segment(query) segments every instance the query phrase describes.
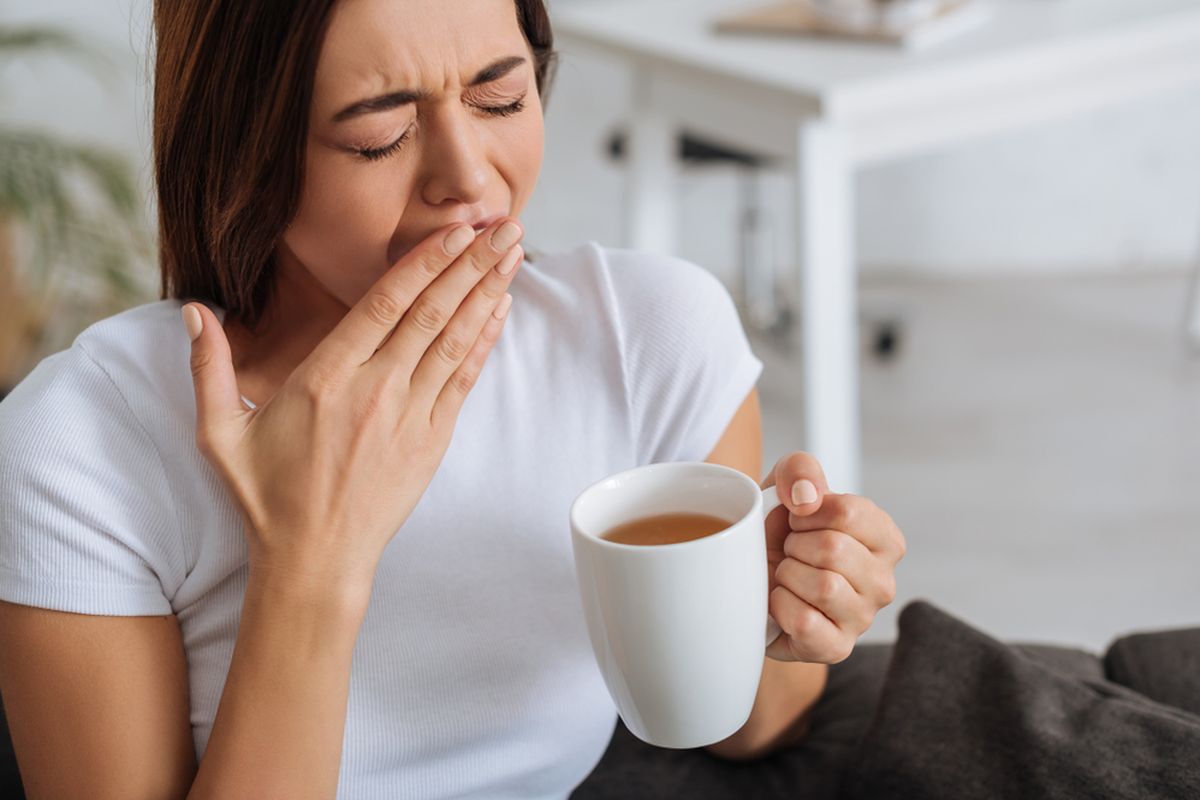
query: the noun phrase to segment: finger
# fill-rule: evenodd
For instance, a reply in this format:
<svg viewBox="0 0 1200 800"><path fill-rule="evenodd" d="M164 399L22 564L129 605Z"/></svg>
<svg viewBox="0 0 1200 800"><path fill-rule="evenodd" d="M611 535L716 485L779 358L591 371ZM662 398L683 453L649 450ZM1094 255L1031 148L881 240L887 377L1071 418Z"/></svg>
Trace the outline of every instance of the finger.
<svg viewBox="0 0 1200 800"><path fill-rule="evenodd" d="M435 342L444 332L473 291L482 284L494 307L515 273L499 274L499 267L516 264L512 257L523 230L515 219L503 218L480 234L467 250L415 300L387 344L377 355L384 368L414 378L419 364L426 358ZM456 368L473 343L474 337L465 338L461 333L453 338L442 338L439 348L449 344L458 346L446 349L442 357ZM490 312L490 308L479 316L480 325ZM440 390L440 383L429 400Z"/></svg>
<svg viewBox="0 0 1200 800"><path fill-rule="evenodd" d="M850 494L830 494L825 497L820 508L810 515L789 515L789 527L795 531L822 530L828 529L841 531L852 536L861 542L872 552L886 555L894 561L898 561L902 550L902 538L896 525L889 515L867 498Z"/></svg>
<svg viewBox="0 0 1200 800"><path fill-rule="evenodd" d="M794 452L780 459L759 488L776 486L779 499L788 508L790 513L803 514L811 513L820 507L822 498L829 490L823 469L816 457L804 452Z"/></svg>
<svg viewBox="0 0 1200 800"><path fill-rule="evenodd" d="M202 304L193 302L185 304L181 310L185 327L191 340L190 362L196 406L196 430L197 444L202 453L210 456L218 449L223 430L228 424L244 413L240 398L229 345L223 329L213 312Z"/></svg>
<svg viewBox="0 0 1200 800"><path fill-rule="evenodd" d="M792 532L785 539L783 549L784 555L818 569L840 574L847 580L855 592L874 601L881 599L886 583L883 573L891 574L864 545L853 537L843 532L832 530Z"/></svg>
<svg viewBox="0 0 1200 800"><path fill-rule="evenodd" d="M767 515L764 524L767 550L769 555L774 554L781 559L783 542L792 529L787 522L791 515L811 513L820 507L823 495L828 489L822 468L816 458L804 452L794 452L780 459L761 484L760 489L775 486L777 495L782 504L782 508L777 508Z"/></svg>
<svg viewBox="0 0 1200 800"><path fill-rule="evenodd" d="M495 269L489 270L487 276L472 289L441 333L425 351L415 369L411 369L410 394L413 402L430 409L446 385L460 368L514 279L524 251L518 244L505 255ZM402 344L396 342L395 347L402 348Z"/></svg>
<svg viewBox="0 0 1200 800"><path fill-rule="evenodd" d="M849 656L855 640L840 629L820 611L781 585L771 592L768 605L771 617L776 620L784 634L774 641L767 650L767 655L774 658L819 663L837 663Z"/></svg>
<svg viewBox="0 0 1200 800"><path fill-rule="evenodd" d="M310 355L310 360L325 375L344 375L369 360L411 307L417 297L449 267L476 238L472 228L459 223L441 230L424 240L398 260L345 315Z"/></svg>
<svg viewBox="0 0 1200 800"><path fill-rule="evenodd" d="M452 377L446 382L432 408L430 420L431 426L437 428L443 425L452 424L456 420L465 398L478 380L488 356L499 337L511 307L511 295L506 295L491 313L472 350Z"/></svg>
<svg viewBox="0 0 1200 800"><path fill-rule="evenodd" d="M786 558L776 569L776 577L779 586L788 590L821 612L843 631L855 636L866 630L873 619L875 609L868 607L866 600L857 593L843 575L814 567L791 558Z"/></svg>

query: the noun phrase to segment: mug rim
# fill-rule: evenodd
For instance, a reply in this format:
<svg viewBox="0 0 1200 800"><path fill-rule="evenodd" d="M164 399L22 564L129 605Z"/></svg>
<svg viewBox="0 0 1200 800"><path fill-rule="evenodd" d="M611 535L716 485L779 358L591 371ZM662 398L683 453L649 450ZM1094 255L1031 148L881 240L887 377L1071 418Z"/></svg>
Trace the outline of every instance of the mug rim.
<svg viewBox="0 0 1200 800"><path fill-rule="evenodd" d="M572 503L569 514L569 520L572 533L584 537L602 547L631 551L657 551L667 548L677 548L689 546L699 546L703 542L727 538L732 530L739 527L755 513L754 502L747 512L718 532L686 541L649 545L633 544L610 541L586 529L578 520L578 507L585 497L606 483L639 472L668 471L674 469L697 469L735 475L761 496L762 489L749 476L733 467L709 462L691 461L648 463L606 476L596 481L580 492Z"/></svg>

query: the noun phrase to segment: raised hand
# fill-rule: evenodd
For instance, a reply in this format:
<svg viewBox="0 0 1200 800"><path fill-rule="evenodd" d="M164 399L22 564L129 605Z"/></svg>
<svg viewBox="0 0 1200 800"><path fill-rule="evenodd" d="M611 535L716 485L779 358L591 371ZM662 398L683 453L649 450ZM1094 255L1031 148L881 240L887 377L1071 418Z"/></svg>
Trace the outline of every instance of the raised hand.
<svg viewBox="0 0 1200 800"><path fill-rule="evenodd" d="M234 496L244 518L252 574L342 591L368 592L382 551L422 497L446 451L461 408L500 333L512 298L506 292L523 257L520 224L508 217L478 234L464 224L440 230L407 253L353 306L266 403L249 412L241 403L228 340L212 311L194 302L183 307L184 319L193 338L191 359L197 410L196 444Z"/></svg>

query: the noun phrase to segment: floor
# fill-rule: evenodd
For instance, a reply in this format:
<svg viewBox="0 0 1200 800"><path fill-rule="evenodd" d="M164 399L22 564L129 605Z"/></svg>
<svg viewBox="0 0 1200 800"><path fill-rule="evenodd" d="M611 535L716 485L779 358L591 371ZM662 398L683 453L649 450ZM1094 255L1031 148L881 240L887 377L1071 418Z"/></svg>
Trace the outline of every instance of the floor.
<svg viewBox="0 0 1200 800"><path fill-rule="evenodd" d="M877 617L863 641L894 639L897 613L911 599L923 598L1005 641L1043 641L1101 650L1117 635L1137 630L1200 625L1200 356L1189 356L1178 333L1186 278L1179 274L1134 274L1109 276L956 281L864 278L860 306L866 332L874 319L899 318L903 331L896 357L885 363L863 353L864 492L892 515L905 532L909 552L897 570L899 597ZM755 350L767 365L760 386L764 413L765 469L790 450L803 449L798 427L801 405L785 347L752 334Z"/></svg>

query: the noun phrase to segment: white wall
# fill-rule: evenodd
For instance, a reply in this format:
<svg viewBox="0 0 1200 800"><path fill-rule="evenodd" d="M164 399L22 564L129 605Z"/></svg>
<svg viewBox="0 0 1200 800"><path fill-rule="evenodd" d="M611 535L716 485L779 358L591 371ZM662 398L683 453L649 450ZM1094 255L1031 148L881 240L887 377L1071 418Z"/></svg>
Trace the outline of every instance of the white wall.
<svg viewBox="0 0 1200 800"><path fill-rule="evenodd" d="M859 248L866 268L979 274L1012 271L1112 271L1149 268L1182 268L1195 257L1200 235L1200 91L1160 97L1055 126L973 143L960 149L865 171L858 181ZM21 121L49 125L67 134L102 141L127 151L141 170L143 185L150 189L149 90L146 56L150 0L42 0L0 10L2 22L53 21L105 42L122 61L122 83L108 89L74 68L49 57L0 69L0 105L6 123ZM601 153L605 133L626 114L630 78L622 64L565 52L549 107L547 153L539 190L525 216L531 241L546 247L568 246L588 238L617 244L621 233L621 174ZM736 184L727 170L685 175L682 181L681 255L725 274L735 258L733 220ZM766 194L775 210L780 253L787 251L788 188L779 176L768 182Z"/></svg>

